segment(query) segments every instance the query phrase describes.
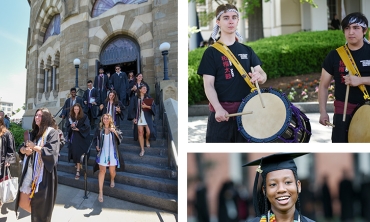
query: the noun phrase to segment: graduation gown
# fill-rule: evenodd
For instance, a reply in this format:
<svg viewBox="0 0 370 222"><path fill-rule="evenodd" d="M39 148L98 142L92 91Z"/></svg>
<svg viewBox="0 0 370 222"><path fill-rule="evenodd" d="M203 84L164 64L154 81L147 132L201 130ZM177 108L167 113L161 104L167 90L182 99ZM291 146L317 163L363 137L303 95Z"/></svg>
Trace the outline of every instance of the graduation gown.
<svg viewBox="0 0 370 222"><path fill-rule="evenodd" d="M105 101L107 97L107 92L109 89L109 81L107 75L103 74L103 78L100 77L100 73L99 75L95 76L94 85L92 86L97 89L99 94L100 100L98 105L103 104ZM100 89L99 85L100 83L102 87ZM101 80L101 84L100 82Z"/></svg>
<svg viewBox="0 0 370 222"><path fill-rule="evenodd" d="M124 171L125 165L124 160L120 153L119 148L119 146L123 138L123 134L122 133L120 130L116 129L118 136L115 134L111 132L110 133L113 137L113 144L115 153L115 157L117 154L118 161L120 165L119 167L117 164L116 169L118 171ZM100 150L103 146L104 142L104 130L105 129L101 130L99 128L94 132L93 142L92 142L94 147L96 148L96 146L100 147ZM94 172L93 170L94 173L99 170L98 158L97 157L93 168Z"/></svg>
<svg viewBox="0 0 370 222"><path fill-rule="evenodd" d="M127 90L127 94L129 97L131 101L136 95L136 91L138 90L139 86L136 81L131 81L130 83L129 81L129 86ZM150 95L150 89L148 84L142 81L142 82L140 83L145 85L147 89L147 93L146 94ZM136 83L137 90L135 91L131 90Z"/></svg>
<svg viewBox="0 0 370 222"><path fill-rule="evenodd" d="M0 146L0 180L3 179L4 176L8 175L7 169L5 172L5 175L3 175L4 173L4 167L5 163L14 163L16 162L15 149L15 143L14 138L11 132L10 131L6 131L0 138L1 141Z"/></svg>
<svg viewBox="0 0 370 222"><path fill-rule="evenodd" d="M89 138L91 127L90 129L90 124L89 120L85 114L84 115L78 122L76 126L79 130L80 131L75 131L71 129L69 121L68 120L69 130L68 137L70 141L69 144L68 160L72 159L74 163L80 163L80 159L83 153L86 153L90 144L90 138ZM89 158L89 153L88 156Z"/></svg>
<svg viewBox="0 0 370 222"><path fill-rule="evenodd" d="M83 107L83 110L85 114L88 114L89 109L91 109L92 118L96 119L98 115L99 111L98 112L100 101L100 96L97 89L96 88L92 88L91 92L90 97L94 97L95 99L95 103L98 105L93 105L91 104L90 108L89 105L89 89L88 89L84 92L83 101L87 101L87 105L86 103Z"/></svg>
<svg viewBox="0 0 370 222"><path fill-rule="evenodd" d="M125 107L120 100L119 102L118 100L118 104L115 104L112 106L114 111L118 105L119 106L121 110L121 112L113 111L113 116L112 114L113 120L113 121L116 127L119 127L120 125L121 120L125 119L124 118L124 111ZM110 108L110 104L108 107L108 103L110 102L104 102L104 108L101 110L100 111L99 115L102 115L110 112L107 110Z"/></svg>
<svg viewBox="0 0 370 222"><path fill-rule="evenodd" d="M153 119L154 115L155 117L156 110L156 106L154 100L153 102L150 110L143 110L144 112L145 119L147 123L150 130L150 140L155 141L157 136L156 129L155 121ZM131 121L136 118L137 120L138 114L137 110L138 106L138 97L134 97L130 102L130 103L128 111L128 117L127 119ZM134 140L137 141L138 139L138 131L137 124L134 124L134 128L133 132ZM145 135L145 127L144 130L144 138L146 138ZM150 96L147 96L143 98L150 98Z"/></svg>
<svg viewBox="0 0 370 222"><path fill-rule="evenodd" d="M60 147L59 136L58 131L52 128L47 135L42 148L41 155L44 165L42 180L39 185L38 191L31 200L31 222L50 222L57 194L57 183L58 185L57 166L58 156ZM24 161L26 161L24 167L20 180L19 187L21 187L25 176L27 172L28 168L29 161L32 161L32 165L34 166L35 162L34 154L27 157L23 154L19 152L20 158ZM18 188L17 198L15 204L15 210L16 215L19 207L19 198L20 192ZM32 134L30 139L35 142L36 142Z"/></svg>
<svg viewBox="0 0 370 222"><path fill-rule="evenodd" d="M127 75L125 72L121 72L119 75L116 73L112 74L110 78L111 85L114 86L111 88L116 91L119 98L121 102L126 100L126 93L129 86L128 84L128 80Z"/></svg>
<svg viewBox="0 0 370 222"><path fill-rule="evenodd" d="M64 115L67 120L69 118L70 108L72 107L71 102L71 98L68 98L65 102L62 108L62 114L60 115ZM84 106L84 104L82 98L78 96L76 96L76 103L79 103L83 108Z"/></svg>

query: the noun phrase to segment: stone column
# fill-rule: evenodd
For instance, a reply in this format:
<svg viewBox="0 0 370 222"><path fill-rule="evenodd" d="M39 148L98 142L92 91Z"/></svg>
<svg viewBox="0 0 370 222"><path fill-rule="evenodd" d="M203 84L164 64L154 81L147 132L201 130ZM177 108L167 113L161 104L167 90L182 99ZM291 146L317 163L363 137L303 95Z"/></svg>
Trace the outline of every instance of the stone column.
<svg viewBox="0 0 370 222"><path fill-rule="evenodd" d="M52 91L56 90L55 89L56 83L56 66L55 65L51 66L53 67L52 70Z"/></svg>
<svg viewBox="0 0 370 222"><path fill-rule="evenodd" d="M44 93L48 92L48 73L49 69L47 68L45 68L44 71Z"/></svg>

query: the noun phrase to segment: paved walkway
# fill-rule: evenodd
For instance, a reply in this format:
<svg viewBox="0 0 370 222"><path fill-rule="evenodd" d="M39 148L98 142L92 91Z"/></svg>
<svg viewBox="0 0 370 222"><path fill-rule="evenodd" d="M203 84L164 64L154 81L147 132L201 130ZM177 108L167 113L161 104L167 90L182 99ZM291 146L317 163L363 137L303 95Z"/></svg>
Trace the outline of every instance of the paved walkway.
<svg viewBox="0 0 370 222"><path fill-rule="evenodd" d="M143 222L164 222L177 222L177 215L160 210L132 203L118 199L106 196L104 196L104 202L101 203L97 201L98 193L87 192L88 199L83 198L85 194L83 190L59 184L58 185L58 189L57 198L52 217L52 222L80 222L87 221L91 222L112 221ZM19 220L16 220L14 209L14 203L3 204L1 208L0 222L17 222L30 221L30 214L20 208Z"/></svg>
<svg viewBox="0 0 370 222"><path fill-rule="evenodd" d="M208 116L196 116L194 117L188 117L188 143L205 143L205 138L207 122ZM331 143L331 127L322 126L319 122L319 113L305 113L310 120L311 128L311 132L312 134L310 139L310 143ZM327 113L332 119L333 113Z"/></svg>

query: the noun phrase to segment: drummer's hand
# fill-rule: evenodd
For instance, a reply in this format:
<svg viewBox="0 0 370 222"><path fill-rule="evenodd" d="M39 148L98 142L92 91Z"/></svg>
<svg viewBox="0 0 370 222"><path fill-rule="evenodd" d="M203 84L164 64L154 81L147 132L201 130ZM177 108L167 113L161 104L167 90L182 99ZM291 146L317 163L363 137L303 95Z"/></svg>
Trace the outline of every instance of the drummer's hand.
<svg viewBox="0 0 370 222"><path fill-rule="evenodd" d="M229 117L226 117L229 113L225 110L222 108L220 110L216 110L215 117L215 118L217 122L228 121L229 119Z"/></svg>
<svg viewBox="0 0 370 222"><path fill-rule="evenodd" d="M319 123L325 126L328 126L327 122L330 122L330 119L328 114L326 113L322 114L320 114L320 116Z"/></svg>
<svg viewBox="0 0 370 222"><path fill-rule="evenodd" d="M343 76L344 81L346 85L355 86L361 85L362 84L361 79L362 78L357 76L351 75L345 75L347 76Z"/></svg>
<svg viewBox="0 0 370 222"><path fill-rule="evenodd" d="M261 72L256 71L252 73L253 72L250 72L248 73L251 78L250 82L251 81L253 83L255 83L257 80L259 84L260 83L263 84L266 80L265 76L260 73Z"/></svg>

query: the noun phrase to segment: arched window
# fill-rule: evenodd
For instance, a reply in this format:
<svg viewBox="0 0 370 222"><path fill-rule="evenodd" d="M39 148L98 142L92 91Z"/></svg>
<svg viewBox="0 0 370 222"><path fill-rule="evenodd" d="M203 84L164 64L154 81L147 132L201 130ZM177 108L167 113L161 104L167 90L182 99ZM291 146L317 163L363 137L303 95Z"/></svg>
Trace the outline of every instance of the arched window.
<svg viewBox="0 0 370 222"><path fill-rule="evenodd" d="M42 42L45 42L49 37L53 35L57 35L60 34L60 14L58 14L54 16L49 24L48 28L47 29L44 37L44 41Z"/></svg>
<svg viewBox="0 0 370 222"><path fill-rule="evenodd" d="M100 15L111 8L118 4L138 4L149 1L147 0L97 0L94 5L92 12L92 17L96 17Z"/></svg>

